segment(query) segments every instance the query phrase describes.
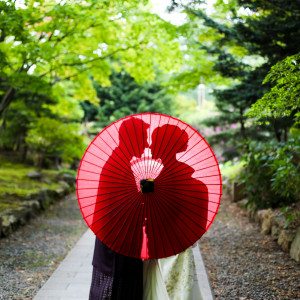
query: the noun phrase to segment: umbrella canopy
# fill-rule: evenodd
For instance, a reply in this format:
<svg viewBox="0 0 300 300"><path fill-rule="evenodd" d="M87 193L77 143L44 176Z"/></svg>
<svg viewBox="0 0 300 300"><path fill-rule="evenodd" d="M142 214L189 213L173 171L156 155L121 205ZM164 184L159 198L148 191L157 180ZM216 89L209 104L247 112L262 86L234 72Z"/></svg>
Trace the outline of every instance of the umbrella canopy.
<svg viewBox="0 0 300 300"><path fill-rule="evenodd" d="M115 252L132 257L147 259L163 258L179 253L195 243L209 228L217 212L220 203L222 187L221 177L217 160L211 148L200 134L193 128L181 121L172 117L160 114L145 113L129 116L113 123L96 136L87 149L83 157L78 171L77 184L77 195L81 211L87 224L100 240Z"/></svg>

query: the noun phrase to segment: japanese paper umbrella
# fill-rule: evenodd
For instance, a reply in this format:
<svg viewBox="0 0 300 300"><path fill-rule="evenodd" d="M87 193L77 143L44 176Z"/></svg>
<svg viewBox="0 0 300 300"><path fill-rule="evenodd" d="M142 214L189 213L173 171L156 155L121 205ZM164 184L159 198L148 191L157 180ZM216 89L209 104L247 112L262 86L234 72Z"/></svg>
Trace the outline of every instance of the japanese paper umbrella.
<svg viewBox="0 0 300 300"><path fill-rule="evenodd" d="M172 117L160 114L145 113L129 116L113 123L98 134L88 147L83 157L78 171L77 184L77 195L81 211L86 222L90 228L103 243L116 252L127 256L146 259L151 259L167 257L181 252L196 242L209 228L217 212L221 197L221 177L217 160L211 148L202 136L193 128L181 121Z"/></svg>

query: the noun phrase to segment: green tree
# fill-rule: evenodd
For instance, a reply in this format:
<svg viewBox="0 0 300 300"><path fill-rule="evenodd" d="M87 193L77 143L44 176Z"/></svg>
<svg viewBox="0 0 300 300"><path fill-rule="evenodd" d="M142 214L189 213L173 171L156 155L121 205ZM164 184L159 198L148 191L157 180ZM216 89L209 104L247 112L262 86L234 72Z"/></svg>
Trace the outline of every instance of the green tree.
<svg viewBox="0 0 300 300"><path fill-rule="evenodd" d="M51 112L50 107L56 103L53 98L49 98L46 94L41 94L38 96L29 91L24 89L18 93L18 99L15 100L5 112L3 121L0 127L0 132L1 136L0 143L0 147L7 150L19 152L22 163L26 160L27 152L28 148L26 143L25 138L30 127L30 123L43 116L46 116L54 118L56 116Z"/></svg>
<svg viewBox="0 0 300 300"><path fill-rule="evenodd" d="M238 147L243 139L266 139L272 135L279 141L286 138L289 129L293 123L292 118L278 118L268 125L260 126L258 131L258 124L252 124L245 114L254 103L270 90L270 85L261 85L271 66L288 55L298 53L300 41L300 11L298 3L294 1L274 0L240 0L224 1L220 0L216 2L214 13L208 14L202 1L191 1L186 5L180 5L186 11L196 26L194 31L198 31L198 40L194 40L194 45L198 45L199 52L205 51L212 56L213 69L224 77L234 80L229 88L215 89L216 105L220 112L219 116L205 121L206 126L222 128L222 132L211 137L211 141L224 143L222 149L229 150L227 154L230 156L238 154ZM206 40L202 38L205 34L203 26L207 28L209 38L214 31L215 36ZM173 7L178 6L178 1L173 1Z"/></svg>
<svg viewBox="0 0 300 300"><path fill-rule="evenodd" d="M44 117L45 118L40 118L33 122L26 138L26 142L32 150L34 150L38 155L36 162L36 166L39 170L43 165L45 158L62 158L66 162L71 162L73 159L82 157L85 147L83 137L79 135L80 127L76 124L67 124L55 119Z"/></svg>
<svg viewBox="0 0 300 300"><path fill-rule="evenodd" d="M95 82L95 88L100 101L100 106L98 109L98 124L102 127L106 126L112 122L131 114L147 112L172 114L172 100L171 96L167 94L166 90L159 81L158 79L154 82L146 82L139 84L128 72L124 71L119 72L113 71L110 77L111 85L112 86L106 87L100 85ZM92 107L90 105L89 110L85 109L85 112L87 116Z"/></svg>
<svg viewBox="0 0 300 300"><path fill-rule="evenodd" d="M286 117L295 114L295 120L298 124L300 120L300 54L295 54L297 55L290 56L274 65L266 77L263 83L271 83L275 84L270 91L263 95L263 97L253 104L247 115L261 121L266 120L271 118L275 119L279 117Z"/></svg>
<svg viewBox="0 0 300 300"><path fill-rule="evenodd" d="M134 0L124 1L98 1L94 0L80 1L69 0L65 1L44 0L40 1L30 0L24 1L24 6L17 8L14 0L0 1L0 75L1 81L0 120L10 104L18 98L18 93L25 88L30 90L37 95L44 93L62 98L71 93L75 99L87 99L93 102L98 101L89 75L102 85L109 85L109 77L112 63L115 67L120 67L128 71L138 80L147 79L152 80L155 76L155 69L168 70L181 60L177 41L173 38L177 35L174 26L160 19L157 15L149 13L144 5L147 1ZM60 84L65 81L69 81L71 86L62 94Z"/></svg>

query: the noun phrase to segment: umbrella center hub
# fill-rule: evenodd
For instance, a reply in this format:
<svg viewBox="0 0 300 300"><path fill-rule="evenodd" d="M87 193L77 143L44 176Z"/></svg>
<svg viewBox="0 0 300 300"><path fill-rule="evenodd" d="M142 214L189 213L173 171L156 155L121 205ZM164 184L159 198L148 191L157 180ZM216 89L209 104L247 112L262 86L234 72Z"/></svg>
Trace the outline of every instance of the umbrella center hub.
<svg viewBox="0 0 300 300"><path fill-rule="evenodd" d="M153 179L143 179L141 180L140 181L140 188L142 189L140 189L143 194L146 193L153 193L154 191L154 183Z"/></svg>

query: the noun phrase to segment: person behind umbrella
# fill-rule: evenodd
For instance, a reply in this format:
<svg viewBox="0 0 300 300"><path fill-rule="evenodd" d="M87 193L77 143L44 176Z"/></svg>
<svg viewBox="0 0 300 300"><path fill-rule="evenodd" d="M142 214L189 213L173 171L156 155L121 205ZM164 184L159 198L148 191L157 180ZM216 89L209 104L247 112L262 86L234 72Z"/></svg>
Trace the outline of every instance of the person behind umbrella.
<svg viewBox="0 0 300 300"><path fill-rule="evenodd" d="M169 203L169 209L173 209L177 216L170 220L170 224L174 230L181 230L180 226L185 226L183 221L187 216L191 219L197 220L198 229L202 235L206 230L208 222L208 190L205 184L197 178L192 178L195 171L190 165L176 159L179 153L183 161L188 160L186 157L184 160L184 153L188 148L188 134L183 130L177 126L168 124L157 128L153 131L151 149L153 159L160 159L164 167L158 177L154 179L155 188L164 190L164 195ZM163 300L178 299L183 300L203 299L202 298L196 279L195 266L192 247L185 247L190 241L181 240L180 243L184 249L180 254L156 260L144 260L144 276L143 299L146 300L158 299ZM193 203L202 208L196 212L193 212ZM188 196L189 202L185 201ZM173 137L168 139L165 137Z"/></svg>
<svg viewBox="0 0 300 300"><path fill-rule="evenodd" d="M119 205L122 201L122 191L114 189L116 184L124 186L124 190L128 189L128 186L135 185L135 179L129 163L133 157L141 158L145 148L148 148L147 137L147 130L150 126L138 118L132 118L124 121L120 127L118 136L114 137L117 147L113 149L112 153L104 165L101 172L98 189L97 200L95 207L92 228L94 232L98 232L97 236L101 236L101 229L108 224L107 220L103 217L99 219L96 213L102 210L102 216L105 215L105 209L111 210L114 205ZM105 245L111 243L109 236L103 236L102 241L96 237L93 260L93 271L92 282L90 290L90 300L102 299L121 300L137 300L142 299L143 269L142 260L122 255L115 252ZM132 256L139 257L138 253L132 253ZM132 251L141 251L138 249L132 249ZM112 145L107 145L108 149Z"/></svg>

